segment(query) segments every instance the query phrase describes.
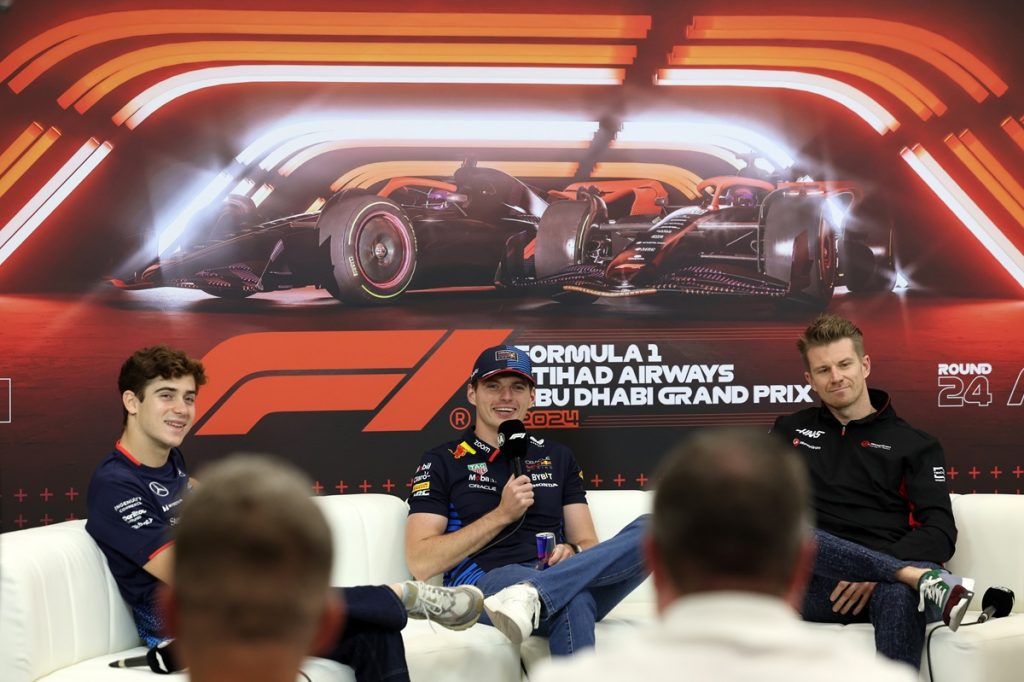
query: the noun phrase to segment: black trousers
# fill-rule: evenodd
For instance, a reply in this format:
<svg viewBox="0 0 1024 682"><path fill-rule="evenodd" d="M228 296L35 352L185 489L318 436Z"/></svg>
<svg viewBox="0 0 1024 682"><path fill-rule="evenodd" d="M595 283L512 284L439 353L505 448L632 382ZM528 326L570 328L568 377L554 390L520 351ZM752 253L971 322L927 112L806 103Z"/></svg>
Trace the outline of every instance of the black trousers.
<svg viewBox="0 0 1024 682"><path fill-rule="evenodd" d="M360 586L337 589L346 606L346 625L341 637L326 657L353 668L358 682L410 682L401 632L408 621L405 606L389 586Z"/></svg>

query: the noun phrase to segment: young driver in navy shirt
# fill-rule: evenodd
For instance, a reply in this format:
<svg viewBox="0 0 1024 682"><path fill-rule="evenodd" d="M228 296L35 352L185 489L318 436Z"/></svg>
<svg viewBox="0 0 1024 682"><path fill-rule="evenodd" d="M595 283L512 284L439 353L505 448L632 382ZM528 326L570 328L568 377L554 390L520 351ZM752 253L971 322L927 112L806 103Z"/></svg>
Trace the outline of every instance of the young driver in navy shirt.
<svg viewBox="0 0 1024 682"><path fill-rule="evenodd" d="M131 608L140 637L152 648L163 641L163 624L155 599L159 584L173 585L174 547L172 533L183 501L197 483L191 478L179 447L193 424L198 390L207 380L202 363L163 345L137 350L121 367L118 383L122 401L124 430L113 451L100 463L91 480L87 496L88 519L86 528L103 552L124 599ZM428 619L450 629L462 630L475 624L482 610L483 595L473 586L449 588L408 581L399 584L350 587L337 590L347 609L347 624L344 633L327 656L354 668L358 682L385 678L397 682L409 680L401 631L409 618Z"/></svg>

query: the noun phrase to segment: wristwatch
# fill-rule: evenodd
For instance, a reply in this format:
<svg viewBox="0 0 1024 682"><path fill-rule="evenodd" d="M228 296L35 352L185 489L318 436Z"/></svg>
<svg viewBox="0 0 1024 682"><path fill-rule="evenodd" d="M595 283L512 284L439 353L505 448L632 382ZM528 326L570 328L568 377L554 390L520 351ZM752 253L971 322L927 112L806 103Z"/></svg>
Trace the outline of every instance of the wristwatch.
<svg viewBox="0 0 1024 682"><path fill-rule="evenodd" d="M566 543L567 545L571 547L574 553L575 554L579 554L582 550L582 549L579 544L571 543Z"/></svg>

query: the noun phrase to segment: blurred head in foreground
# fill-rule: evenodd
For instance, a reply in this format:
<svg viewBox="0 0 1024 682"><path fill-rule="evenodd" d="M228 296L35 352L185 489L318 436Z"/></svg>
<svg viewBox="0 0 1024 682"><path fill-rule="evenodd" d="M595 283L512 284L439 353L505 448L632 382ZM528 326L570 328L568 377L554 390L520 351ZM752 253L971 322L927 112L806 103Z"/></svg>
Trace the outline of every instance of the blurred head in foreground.
<svg viewBox="0 0 1024 682"><path fill-rule="evenodd" d="M647 552L654 573L659 612L679 597L700 592L735 590L762 593L782 597L798 608L813 563L814 549L807 474L796 452L766 434L737 430L704 430L678 444L663 460L656 482L657 489Z"/></svg>
<svg viewBox="0 0 1024 682"><path fill-rule="evenodd" d="M236 677L257 680L294 680L303 657L334 641L342 620L341 606L329 586L333 545L325 517L309 497L310 483L292 466L265 456L235 455L208 467L200 476L202 482L185 503L175 533L176 548L172 586L163 599L169 629L177 639L183 662L191 668L191 680Z"/></svg>

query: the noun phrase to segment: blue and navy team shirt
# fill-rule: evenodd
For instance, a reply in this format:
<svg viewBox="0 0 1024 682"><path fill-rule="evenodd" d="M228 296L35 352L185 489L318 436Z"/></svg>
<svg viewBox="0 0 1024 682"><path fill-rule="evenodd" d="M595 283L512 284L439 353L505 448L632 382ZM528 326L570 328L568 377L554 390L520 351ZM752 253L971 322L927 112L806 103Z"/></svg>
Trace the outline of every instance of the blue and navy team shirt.
<svg viewBox="0 0 1024 682"><path fill-rule="evenodd" d="M506 565L536 560L535 533L554 532L559 542L565 542L563 522L563 505L586 502L582 472L569 448L560 444L531 436L524 464L534 489L534 503L528 510L521 526L516 530L518 521L501 530L485 548L456 565L444 575L444 585L475 584L487 571ZM512 472L510 461L477 437L471 428L460 439L440 446L424 454L414 476L411 495L409 499L410 513L429 513L448 517L446 532L454 532L472 523L499 505L502 491Z"/></svg>
<svg viewBox="0 0 1024 682"><path fill-rule="evenodd" d="M138 631L149 647L162 641L160 620L153 599L159 580L141 568L171 544L170 529L177 521L180 505L190 489L184 458L179 449L172 449L167 462L161 468L146 467L118 443L114 451L98 466L91 479L87 495L88 520L85 527L101 549L123 597L132 609Z"/></svg>

